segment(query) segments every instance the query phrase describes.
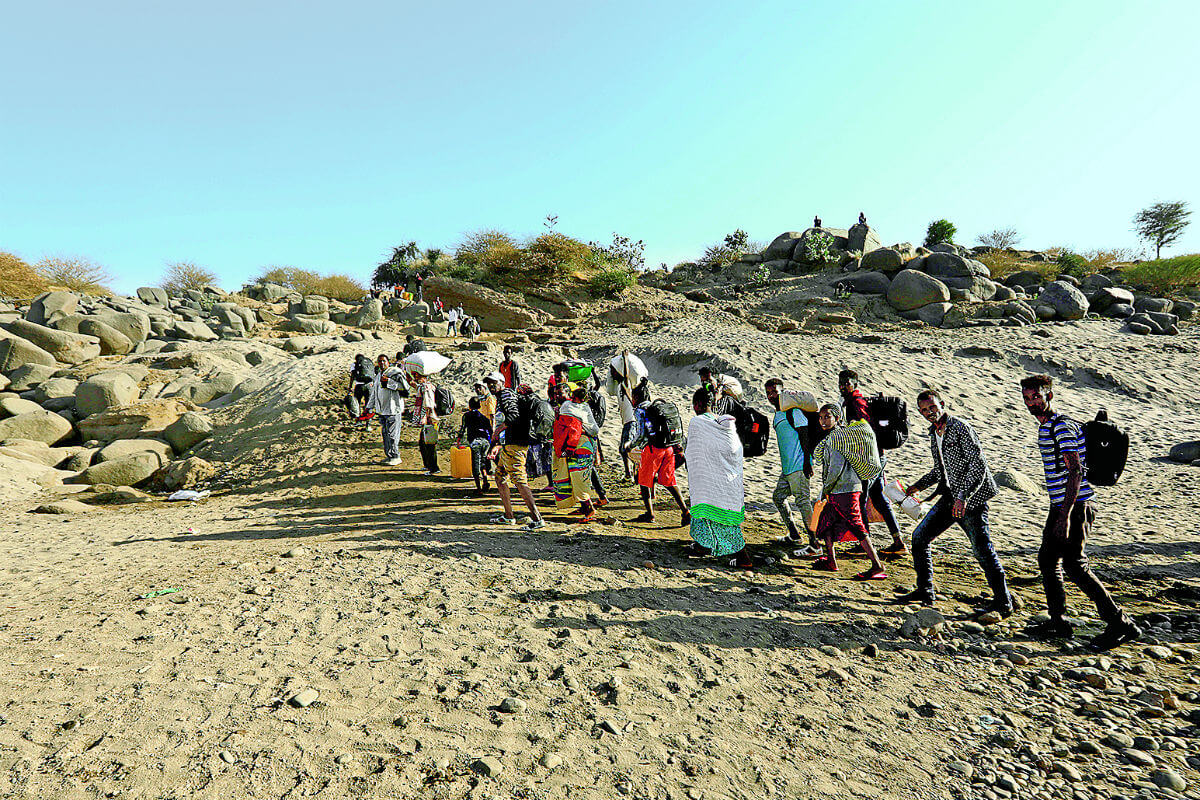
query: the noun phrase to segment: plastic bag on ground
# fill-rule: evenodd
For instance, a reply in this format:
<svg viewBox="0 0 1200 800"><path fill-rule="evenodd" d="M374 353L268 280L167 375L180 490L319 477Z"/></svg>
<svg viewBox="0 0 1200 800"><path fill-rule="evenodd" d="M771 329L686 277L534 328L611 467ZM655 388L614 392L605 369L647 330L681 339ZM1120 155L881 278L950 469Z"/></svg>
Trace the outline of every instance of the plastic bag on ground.
<svg viewBox="0 0 1200 800"><path fill-rule="evenodd" d="M183 501L195 501L203 499L212 493L208 490L198 491L197 490L177 490L166 498L168 502Z"/></svg>

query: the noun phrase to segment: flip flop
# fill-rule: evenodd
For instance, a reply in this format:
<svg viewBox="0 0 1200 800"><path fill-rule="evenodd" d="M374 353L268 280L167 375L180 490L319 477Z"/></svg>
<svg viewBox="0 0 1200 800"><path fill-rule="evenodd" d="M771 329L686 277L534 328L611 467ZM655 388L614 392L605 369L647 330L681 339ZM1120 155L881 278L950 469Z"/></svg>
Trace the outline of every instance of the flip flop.
<svg viewBox="0 0 1200 800"><path fill-rule="evenodd" d="M887 572L872 573L870 570L854 575L853 579L858 581L875 580L882 580L888 578Z"/></svg>
<svg viewBox="0 0 1200 800"><path fill-rule="evenodd" d="M819 571L839 571L838 567L826 557L823 557L816 560L812 563L812 568Z"/></svg>

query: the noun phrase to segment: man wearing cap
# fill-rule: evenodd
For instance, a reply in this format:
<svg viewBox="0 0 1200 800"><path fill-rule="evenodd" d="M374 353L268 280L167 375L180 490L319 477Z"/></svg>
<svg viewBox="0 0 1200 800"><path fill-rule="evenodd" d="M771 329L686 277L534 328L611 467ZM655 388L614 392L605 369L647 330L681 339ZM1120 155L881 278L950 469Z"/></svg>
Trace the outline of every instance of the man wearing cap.
<svg viewBox="0 0 1200 800"><path fill-rule="evenodd" d="M530 433L531 413L523 413L516 388L505 388L505 376L498 371L494 371L483 379L489 392L496 398L497 406L491 456L496 459L496 487L503 506L503 514L493 516L490 521L497 524L516 525L512 507L509 480L515 485L530 514L530 520L524 528L531 531L545 527L545 522L537 508L526 475L526 460L531 440Z"/></svg>

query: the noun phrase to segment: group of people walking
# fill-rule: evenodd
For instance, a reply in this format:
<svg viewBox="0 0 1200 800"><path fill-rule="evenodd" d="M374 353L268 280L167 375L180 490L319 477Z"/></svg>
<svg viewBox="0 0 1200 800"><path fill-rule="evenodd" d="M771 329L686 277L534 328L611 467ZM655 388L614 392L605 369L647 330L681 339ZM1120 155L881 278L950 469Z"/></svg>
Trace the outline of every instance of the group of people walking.
<svg viewBox="0 0 1200 800"><path fill-rule="evenodd" d="M839 571L839 557L864 556L869 565L853 577L863 581L887 579L886 561L908 554L891 500L899 500L920 519L910 538L916 588L893 599L897 604L936 604L932 546L935 539L955 524L964 532L987 582L991 599L973 612L1008 617L1019 607L991 538L989 504L999 492L978 436L969 421L951 414L939 389L924 389L915 400L925 422L933 468L905 488L885 475L888 451L904 441L894 430L907 424L880 411L879 400L899 402L898 398L866 398L854 370L840 372L838 401L820 404L813 392L787 387L781 378L768 379L763 387L774 414L769 420L749 407L738 379L703 368L690 399L693 415L685 430L677 407L665 398L655 398L645 365L627 352L614 358L607 368L607 390L601 390L603 372L586 361L569 361L556 365L544 391L535 391L507 345L501 361L474 388L456 440L469 448L477 493L487 492L493 479L502 508L490 521L503 526L518 526L512 488L527 513L525 531L546 527L536 493L553 493L555 511L585 523L609 501L598 467L604 457L599 434L607 416L606 394L618 401L621 416L620 457L626 479L637 483L644 511L630 522L656 523L655 499L660 489L670 496L691 536L686 551L741 570L755 568L743 534L745 511L744 458L761 455L762 423L774 431L781 472L771 495L785 529L777 542L818 571ZM1095 518L1094 491L1088 481L1086 441L1080 424L1053 409L1053 379L1040 374L1020 381L1022 401L1035 419L1050 504L1038 560L1049 612L1048 621L1027 628L1033 638L1059 638L1074 635L1067 616L1063 573L1089 597L1107 626L1091 645L1101 651L1138 639L1141 633L1089 568L1084 546ZM373 396L384 440L385 464L399 464L398 433L406 396L414 399L414 421L422 426L421 448L427 473L437 474L436 431L440 420L432 381L417 375L399 373L380 355L369 390L354 388L354 397ZM876 549L868 526L873 519L885 525L890 541ZM370 362L360 355L351 384L362 387ZM935 490L932 506L927 509L914 498L925 490ZM688 473L687 499L678 484L677 469ZM536 490L530 482L545 475L546 485Z"/></svg>

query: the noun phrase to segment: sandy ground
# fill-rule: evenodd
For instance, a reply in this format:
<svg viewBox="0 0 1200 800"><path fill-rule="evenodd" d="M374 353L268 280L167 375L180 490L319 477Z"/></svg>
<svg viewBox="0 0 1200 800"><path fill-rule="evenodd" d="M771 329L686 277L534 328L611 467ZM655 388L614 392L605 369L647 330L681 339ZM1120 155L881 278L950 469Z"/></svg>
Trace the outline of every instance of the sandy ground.
<svg viewBox="0 0 1200 800"><path fill-rule="evenodd" d="M908 611L886 602L913 578L910 562L892 562L889 581L865 585L785 560L747 575L681 555L686 535L664 496L655 527L625 524L640 511L634 491L606 464L614 501L595 525L569 525L560 517L535 534L487 525L495 500L470 496L468 482L420 475L416 448L406 444L404 468L381 467L378 437L342 422L335 402L353 354L396 347L374 341L263 368L269 388L215 414L222 427L204 455L223 466L216 495L197 504L146 503L64 518L27 513L42 497L0 511L4 614L0 621L0 796L161 798L424 797L436 798L1067 797L1176 796L1149 783L1156 770L1171 769L1193 790L1200 754L1190 718L1197 696L1198 587L1196 470L1162 459L1171 443L1199 437L1196 335L1135 339L1102 322L1037 328L952 331L865 330L838 335L764 335L717 314L637 330L581 330L526 348L520 360L541 382L565 345L597 359L629 346L649 359L661 392L685 407L697 364L709 362L739 377L762 407L761 381L773 374L832 399L838 369L859 368L867 387L909 398L927 384L948 390L954 411L974 421L994 469L1014 468L1039 481L1034 422L1022 408L1015 381L1030 371L1048 371L1061 382L1060 408L1083 418L1102 405L1134 434L1135 450L1122 485L1102 492L1093 555L1098 571L1168 650L1153 657L1144 645L1122 648L1106 666L1072 650L1021 641L1014 633L1042 605L1034 561L1047 499L1005 490L993 505L993 536L1026 607L1009 622L981 631L962 621L984 586L962 535L951 530L938 543L936 567L948 627L941 638L903 638L897 631ZM763 555L780 528L769 498L779 462L773 454L747 463L750 540ZM1156 739L1149 765L1105 745L1095 754L1078 743L1122 732ZM910 481L930 466L926 439L917 434L892 457L889 473ZM462 390L498 358L493 350L457 353L448 375ZM1180 707L1150 714L1132 700L1145 691L1169 693ZM1072 605L1095 632L1085 599L1072 592ZM604 435L614 451L618 421L613 408ZM138 596L171 587L181 591L147 600ZM1103 667L1103 682L1078 673Z"/></svg>

